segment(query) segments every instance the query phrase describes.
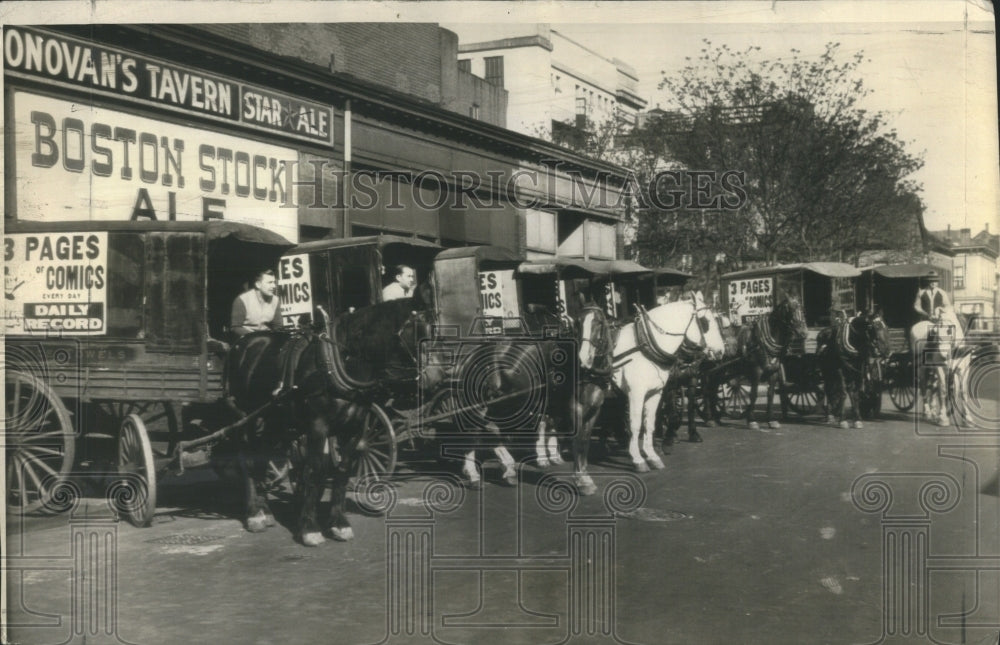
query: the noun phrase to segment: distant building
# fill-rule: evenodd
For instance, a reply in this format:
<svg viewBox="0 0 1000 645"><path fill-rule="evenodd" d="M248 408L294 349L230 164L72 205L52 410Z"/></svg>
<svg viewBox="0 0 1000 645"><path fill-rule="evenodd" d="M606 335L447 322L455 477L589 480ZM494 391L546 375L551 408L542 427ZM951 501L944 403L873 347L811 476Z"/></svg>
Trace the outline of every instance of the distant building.
<svg viewBox="0 0 1000 645"><path fill-rule="evenodd" d="M634 69L625 62L605 56L544 24L523 25L485 25L463 29L464 37L458 48L459 67L508 91L507 128L523 133L557 141L584 129L588 121L596 125L618 118L626 127L634 126L638 115L648 103L638 93L638 78ZM475 34L476 42L468 40L469 29Z"/></svg>
<svg viewBox="0 0 1000 645"><path fill-rule="evenodd" d="M949 228L943 231L931 231L930 234L943 246L947 249L951 266L951 287L955 309L966 314L977 314L989 320L997 316L998 306L998 257L1000 257L1000 236L990 233L988 223L984 230L973 236L970 228L954 229Z"/></svg>

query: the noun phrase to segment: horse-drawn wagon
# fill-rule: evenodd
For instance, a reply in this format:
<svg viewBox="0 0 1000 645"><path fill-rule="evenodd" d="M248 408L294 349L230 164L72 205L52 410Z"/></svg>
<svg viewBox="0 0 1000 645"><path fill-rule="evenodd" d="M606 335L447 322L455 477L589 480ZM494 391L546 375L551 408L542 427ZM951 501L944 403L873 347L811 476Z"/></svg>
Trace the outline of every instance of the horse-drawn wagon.
<svg viewBox="0 0 1000 645"><path fill-rule="evenodd" d="M254 271L273 267L292 244L277 234L234 222L84 222L55 223L9 222L5 235L5 347L7 508L25 512L45 507L77 466L119 472L123 516L136 525L148 525L155 512L158 474L198 462L207 456L207 443L185 448L185 442L200 432L184 423L189 409L215 404L222 396L230 304Z"/></svg>
<svg viewBox="0 0 1000 645"><path fill-rule="evenodd" d="M930 311L931 319L927 320L916 311L914 303L925 279L945 273L944 292L951 291L947 271L929 264L913 263L875 266L864 270L857 289L858 302L870 308L878 308L888 328L890 351L883 368L890 400L899 411L911 410L919 398L923 398L924 413L940 424L947 424L949 410L956 424L967 421L967 381L973 362L977 360L980 349L964 341L971 320L962 320L950 306L940 307L935 311Z"/></svg>
<svg viewBox="0 0 1000 645"><path fill-rule="evenodd" d="M774 362L781 383L780 392L783 410L788 408L800 416L820 412L823 394L821 370L817 354L817 339L821 331L831 325L837 315L851 316L855 311L854 279L861 273L850 265L834 262L810 262L763 267L729 273L722 276L722 302L733 323L738 326L753 325L757 320L768 321L773 334L765 333L759 345L766 361ZM756 401L751 399L751 385L746 374L736 370L721 386L720 398L728 417L740 418L750 414ZM801 319L798 325L794 324L791 314Z"/></svg>

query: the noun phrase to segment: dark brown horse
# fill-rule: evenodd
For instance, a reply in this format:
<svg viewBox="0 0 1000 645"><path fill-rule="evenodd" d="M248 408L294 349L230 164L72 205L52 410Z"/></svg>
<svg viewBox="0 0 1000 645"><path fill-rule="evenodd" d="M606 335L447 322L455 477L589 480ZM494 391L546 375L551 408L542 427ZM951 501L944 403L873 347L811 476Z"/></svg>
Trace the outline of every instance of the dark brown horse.
<svg viewBox="0 0 1000 645"><path fill-rule="evenodd" d="M750 380L749 398L746 413L747 424L752 429L759 429L759 424L753 419L759 383L764 379L768 385L766 403L766 420L770 428L777 428L781 425L772 419L773 399L776 388L784 386L781 363L795 339L804 339L807 331L801 303L796 297L785 297L770 313L755 320L744 326L738 334L737 352L741 362L741 368ZM787 417L787 400L782 396L781 404L782 420Z"/></svg>
<svg viewBox="0 0 1000 645"><path fill-rule="evenodd" d="M871 374L872 363L888 356L890 351L887 327L878 313L864 312L854 318L837 323L821 332L817 339L819 359L823 375L825 393L829 408L828 423L838 423L843 428L849 428L849 422L844 417L845 398L850 398L854 428L862 428L859 398L864 394L866 373Z"/></svg>
<svg viewBox="0 0 1000 645"><path fill-rule="evenodd" d="M287 453L288 447L297 442L304 454L296 501L299 509L294 534L307 546L319 545L324 540L317 516L319 501L330 475L331 461L327 453L331 444L343 458L334 469L327 532L337 540L350 540L354 535L343 510L349 474L353 469L352 450L357 441L368 406L362 400L350 400L338 395L330 376L332 346L324 336L313 332L277 332L265 331L246 335L235 343L227 356L225 379L227 397L233 408L245 414L263 408L263 413L243 425L239 438L239 459L246 497L246 527L251 532L259 532L276 523L268 506L265 486L267 465L270 459Z"/></svg>

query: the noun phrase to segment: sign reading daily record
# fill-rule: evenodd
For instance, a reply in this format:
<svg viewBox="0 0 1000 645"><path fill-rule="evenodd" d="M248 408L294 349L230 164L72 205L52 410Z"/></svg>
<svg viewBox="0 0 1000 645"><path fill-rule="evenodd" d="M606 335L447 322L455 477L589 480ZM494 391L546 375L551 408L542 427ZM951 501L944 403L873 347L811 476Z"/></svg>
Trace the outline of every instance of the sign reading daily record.
<svg viewBox="0 0 1000 645"><path fill-rule="evenodd" d="M99 47L85 41L47 31L22 27L5 27L3 39L5 73L41 78L55 83L82 88L91 93L102 94L232 123L237 123L283 135L326 144L332 143L332 111L327 106L205 73L154 58L137 55L119 48Z"/></svg>
<svg viewBox="0 0 1000 645"><path fill-rule="evenodd" d="M297 151L250 140L24 92L14 92L14 126L17 217L23 220L163 220L196 221L223 219L256 225L273 231L296 243L298 239L298 220L294 188Z"/></svg>

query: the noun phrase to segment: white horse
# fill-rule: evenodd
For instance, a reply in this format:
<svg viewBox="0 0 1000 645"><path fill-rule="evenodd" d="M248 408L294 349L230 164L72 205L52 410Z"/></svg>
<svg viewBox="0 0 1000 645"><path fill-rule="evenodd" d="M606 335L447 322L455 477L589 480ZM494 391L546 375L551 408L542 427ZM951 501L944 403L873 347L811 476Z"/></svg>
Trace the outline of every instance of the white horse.
<svg viewBox="0 0 1000 645"><path fill-rule="evenodd" d="M931 320L918 322L911 327L909 341L914 358L923 417L935 421L941 426L949 426L949 421L946 400L950 378L962 378L963 361L957 350L962 346L964 339L964 331L953 309L949 307L937 307Z"/></svg>
<svg viewBox="0 0 1000 645"><path fill-rule="evenodd" d="M635 326L642 323L639 319L622 327L614 348L613 382L628 399L630 426L629 455L637 472L648 472L650 467L661 469L665 466L653 449L653 438L656 413L662 393L670 374L671 362L684 359L685 354L704 352L712 359L723 356L725 345L716 316L705 304L701 292L696 292L693 300L683 300L659 306L647 312L648 323L645 327L652 348L642 346L641 337L645 335Z"/></svg>

